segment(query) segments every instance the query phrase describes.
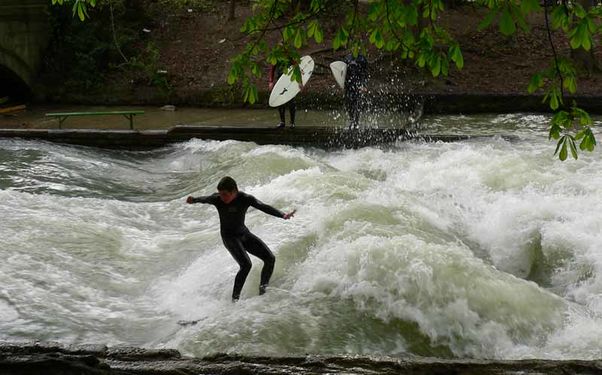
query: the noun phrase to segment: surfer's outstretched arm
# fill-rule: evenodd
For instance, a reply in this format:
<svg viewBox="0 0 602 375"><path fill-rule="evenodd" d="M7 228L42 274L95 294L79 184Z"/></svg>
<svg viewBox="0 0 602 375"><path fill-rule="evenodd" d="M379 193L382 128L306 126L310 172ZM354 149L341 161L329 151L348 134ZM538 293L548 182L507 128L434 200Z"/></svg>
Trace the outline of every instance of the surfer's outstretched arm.
<svg viewBox="0 0 602 375"><path fill-rule="evenodd" d="M289 213L285 213L275 208L260 201L254 197L250 196L251 200L250 205L255 208L261 211L274 216L287 220L291 218L294 214L296 210Z"/></svg>
<svg viewBox="0 0 602 375"><path fill-rule="evenodd" d="M215 198L212 194L211 196L204 196L196 197L188 196L186 200L186 203L190 204L199 203L204 203L209 204L213 203L213 202Z"/></svg>
<svg viewBox="0 0 602 375"><path fill-rule="evenodd" d="M283 218L285 214L281 211L256 199L255 197L248 195L249 199L249 205L265 213L281 218Z"/></svg>

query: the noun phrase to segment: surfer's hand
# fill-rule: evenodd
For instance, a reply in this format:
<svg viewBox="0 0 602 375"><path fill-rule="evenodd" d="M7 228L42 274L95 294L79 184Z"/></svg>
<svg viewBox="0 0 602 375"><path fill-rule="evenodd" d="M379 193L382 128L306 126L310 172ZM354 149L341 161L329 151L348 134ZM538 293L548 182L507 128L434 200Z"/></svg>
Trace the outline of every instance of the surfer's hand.
<svg viewBox="0 0 602 375"><path fill-rule="evenodd" d="M274 82L270 81L268 85L270 91L272 90L274 86Z"/></svg>
<svg viewBox="0 0 602 375"><path fill-rule="evenodd" d="M296 210L294 210L290 212L285 214L283 217L286 221L287 220L293 217L296 212Z"/></svg>
<svg viewBox="0 0 602 375"><path fill-rule="evenodd" d="M192 196L188 196L186 200L186 203L191 204L193 203L193 198Z"/></svg>

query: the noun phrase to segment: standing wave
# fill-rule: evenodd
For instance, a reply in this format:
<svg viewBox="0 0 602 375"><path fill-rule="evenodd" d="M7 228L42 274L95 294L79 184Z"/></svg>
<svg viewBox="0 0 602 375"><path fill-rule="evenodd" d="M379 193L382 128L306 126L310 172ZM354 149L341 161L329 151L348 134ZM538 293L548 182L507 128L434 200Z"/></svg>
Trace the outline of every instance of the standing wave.
<svg viewBox="0 0 602 375"><path fill-rule="evenodd" d="M7 340L38 339L170 347L198 356L221 352L273 355L316 353L337 354L420 355L453 358L600 358L602 338L602 220L597 213L602 207L602 165L599 154L584 155L577 161L561 163L551 157L549 145L528 140L509 142L497 138L445 144L407 143L387 147L327 152L317 149L194 140L151 152L119 152L24 141L0 141L0 215L7 218L0 227L0 255L6 260L0 267L0 339ZM284 222L251 209L246 224L272 248L278 261L268 294L257 297L260 263L257 259L237 305L228 300L237 266L220 242L218 216L211 206L183 204L186 195L210 194L221 176L233 175L243 190L280 209L298 209L296 218ZM197 325L181 328L174 323L181 319L200 320Z"/></svg>

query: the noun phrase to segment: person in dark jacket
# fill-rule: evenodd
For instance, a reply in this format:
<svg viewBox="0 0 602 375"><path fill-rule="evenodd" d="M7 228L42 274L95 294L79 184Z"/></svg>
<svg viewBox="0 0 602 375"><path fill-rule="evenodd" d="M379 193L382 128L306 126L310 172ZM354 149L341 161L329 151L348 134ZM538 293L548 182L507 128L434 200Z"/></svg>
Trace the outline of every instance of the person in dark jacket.
<svg viewBox="0 0 602 375"><path fill-rule="evenodd" d="M288 102L278 107L277 108L279 113L280 121L277 128L284 128L286 123L285 118L286 107L288 106L289 110L290 118L290 127L295 127L295 122L296 106L295 97ZM289 64L281 64L273 65L270 67L268 87L270 92L271 92L275 84L283 73L286 72L289 67Z"/></svg>
<svg viewBox="0 0 602 375"><path fill-rule="evenodd" d="M260 239L249 231L244 222L247 209L253 207L271 215L287 220L294 216L295 211L284 213L268 205L261 202L251 195L238 190L237 184L233 178L226 176L219 181L217 188L218 192L208 196L195 197L189 196L186 201L188 204L201 203L214 205L217 209L219 216L221 237L226 248L239 265L240 269L236 276L232 296L234 302L240 298L240 294L252 265L247 252L261 259L264 263L259 288L259 295L264 294L274 269L275 257L266 244Z"/></svg>
<svg viewBox="0 0 602 375"><path fill-rule="evenodd" d="M347 65L344 89L344 98L346 111L348 115L349 129L359 127L359 119L364 103L363 97L365 92L367 91L368 65L366 58L362 54L358 54L355 58L352 53L346 56L344 61Z"/></svg>

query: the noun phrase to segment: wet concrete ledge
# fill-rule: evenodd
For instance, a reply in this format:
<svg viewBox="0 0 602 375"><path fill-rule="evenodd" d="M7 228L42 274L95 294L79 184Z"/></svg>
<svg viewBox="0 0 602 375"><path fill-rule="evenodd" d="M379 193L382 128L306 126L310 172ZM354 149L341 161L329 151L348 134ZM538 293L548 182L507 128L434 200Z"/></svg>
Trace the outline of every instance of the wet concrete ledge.
<svg viewBox="0 0 602 375"><path fill-rule="evenodd" d="M104 148L133 149L147 149L159 147L174 143L187 141L194 138L206 140L232 140L254 142L261 145L266 144L283 144L295 146L306 146L326 148L354 148L412 140L423 141L437 141L450 142L480 137L464 135L434 135L422 134L402 129L353 129L329 127L316 127L312 126L280 129L260 127L189 126L179 125L166 130L96 130L80 129L0 129L0 138L10 138L31 139ZM512 140L516 137L504 136L508 140Z"/></svg>
<svg viewBox="0 0 602 375"><path fill-rule="evenodd" d="M447 360L432 358L408 358L345 356L329 356L315 355L282 357L248 356L221 354L202 358L183 357L178 351L171 349L146 349L134 347L109 347L102 345L81 345L77 346L52 343L28 342L30 343L0 343L0 374L7 375L64 375L135 374L139 375L238 374L297 374L301 375L320 374L337 374L360 375L369 374L448 375L565 375L569 374L582 375L602 374L602 360L497 360Z"/></svg>

